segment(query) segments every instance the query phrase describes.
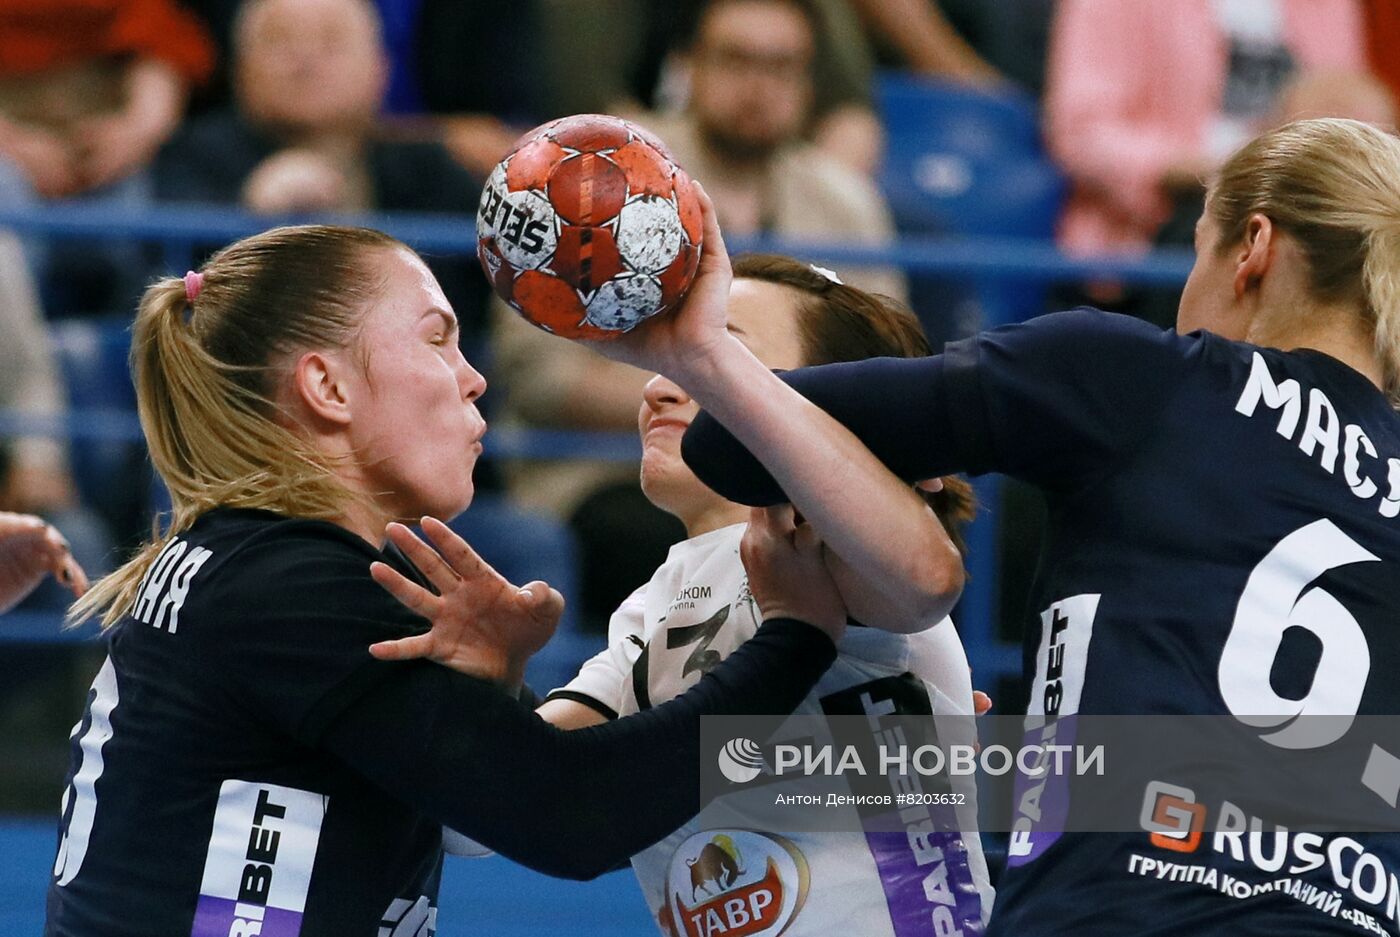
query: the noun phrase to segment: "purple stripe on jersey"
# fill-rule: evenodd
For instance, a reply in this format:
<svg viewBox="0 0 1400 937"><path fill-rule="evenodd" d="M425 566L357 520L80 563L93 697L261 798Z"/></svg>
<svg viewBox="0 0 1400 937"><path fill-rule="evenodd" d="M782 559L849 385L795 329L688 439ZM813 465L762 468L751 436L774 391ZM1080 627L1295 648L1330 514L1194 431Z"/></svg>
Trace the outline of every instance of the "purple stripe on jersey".
<svg viewBox="0 0 1400 937"><path fill-rule="evenodd" d="M1070 806L1070 776L1049 771L1043 779L1032 779L1018 768L1014 788L1013 813L1013 828L1008 845L1007 867L1019 867L1034 861L1053 845L1063 834ZM1076 721L1074 715L1049 722L1042 728L1026 733L1025 744L1074 746L1076 732Z"/></svg>
<svg viewBox="0 0 1400 937"><path fill-rule="evenodd" d="M898 937L932 937L957 932L973 937L984 934L982 900L969 864L966 845L958 832L923 832L912 828L907 832L869 832L865 834L885 894L893 932Z"/></svg>
<svg viewBox="0 0 1400 937"><path fill-rule="evenodd" d="M197 905L191 937L227 937L231 933L256 933L261 937L299 937L304 914L274 907L238 903L233 900L201 895ZM234 923L248 922L248 926L239 931L233 931Z"/></svg>

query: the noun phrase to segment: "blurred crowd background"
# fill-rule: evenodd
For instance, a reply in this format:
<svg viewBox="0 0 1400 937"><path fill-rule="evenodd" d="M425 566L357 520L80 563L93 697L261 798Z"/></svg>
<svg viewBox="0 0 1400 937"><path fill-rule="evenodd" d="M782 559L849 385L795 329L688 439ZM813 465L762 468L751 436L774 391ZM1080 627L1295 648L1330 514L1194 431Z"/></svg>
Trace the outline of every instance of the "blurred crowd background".
<svg viewBox="0 0 1400 937"><path fill-rule="evenodd" d="M1300 116L1349 116L1394 128L1400 84L1400 1L1384 0L3 0L0 4L0 213L82 208L142 213L173 204L219 206L280 219L375 211L473 215L483 178L521 132L552 117L581 112L619 113L652 128L715 199L725 233L878 246L912 238L981 236L1052 243L1072 257L1190 246L1207 175L1236 146L1262 127ZM133 410L124 368L125 330L144 283L170 269L160 247L114 234L82 239L0 231L0 414L52 416L76 409ZM600 635L616 602L647 579L683 530L640 496L634 463L589 458L586 444L565 458L489 460L479 475L479 499L459 525L508 576L551 579L571 597L570 635ZM484 408L495 426L625 432L634 429L644 375L533 330L493 301L474 256L429 256L461 320L464 351L491 381ZM90 573L107 571L146 533L163 497L139 446L10 435L0 439L0 510L42 513L61 527ZM53 810L63 778L66 737L94 668L95 646L33 642L0 646L0 809ZM909 300L937 347L988 322L987 293L955 279L913 275L894 264L834 267L850 282ZM1087 302L1170 325L1179 289L1097 280L1002 291L996 322ZM1013 489L1002 500L1004 588L1023 588L1034 555L1035 507ZM57 614L65 598L56 588L36 593L24 610Z"/></svg>

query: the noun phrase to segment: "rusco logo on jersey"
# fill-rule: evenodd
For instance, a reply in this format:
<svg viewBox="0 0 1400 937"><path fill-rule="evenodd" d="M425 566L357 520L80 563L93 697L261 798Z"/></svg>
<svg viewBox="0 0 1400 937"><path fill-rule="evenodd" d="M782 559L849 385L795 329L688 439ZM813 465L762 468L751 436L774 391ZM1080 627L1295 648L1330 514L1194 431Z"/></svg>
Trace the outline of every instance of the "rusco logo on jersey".
<svg viewBox="0 0 1400 937"><path fill-rule="evenodd" d="M800 912L810 887L810 872L805 858L793 843L778 835L742 830L712 830L695 834L684 841L672 856L667 883L668 904L659 914L661 929L671 937L776 937L784 932Z"/></svg>
<svg viewBox="0 0 1400 937"><path fill-rule="evenodd" d="M1366 843L1348 835L1293 831L1247 812L1226 799L1211 807L1197 801L1194 790L1154 780L1145 787L1141 823L1152 845L1179 855L1130 854L1127 872L1160 881L1207 888L1239 901L1265 895L1283 895L1335 918L1340 916L1364 931L1389 934L1400 925L1400 874L1388 866L1384 854L1371 851Z"/></svg>

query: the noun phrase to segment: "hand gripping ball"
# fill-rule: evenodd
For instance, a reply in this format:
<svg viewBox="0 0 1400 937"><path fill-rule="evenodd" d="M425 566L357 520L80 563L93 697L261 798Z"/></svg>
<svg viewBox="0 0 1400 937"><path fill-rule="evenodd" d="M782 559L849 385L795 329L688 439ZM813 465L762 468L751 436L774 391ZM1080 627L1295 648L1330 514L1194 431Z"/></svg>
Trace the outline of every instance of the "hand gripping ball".
<svg viewBox="0 0 1400 937"><path fill-rule="evenodd" d="M702 236L701 210L690 178L675 163L662 141L626 119L601 115L578 115L554 121L528 132L487 178L477 216L478 256L496 293L532 324L563 337L602 340L616 338L651 317L676 308L692 282L700 256Z"/></svg>

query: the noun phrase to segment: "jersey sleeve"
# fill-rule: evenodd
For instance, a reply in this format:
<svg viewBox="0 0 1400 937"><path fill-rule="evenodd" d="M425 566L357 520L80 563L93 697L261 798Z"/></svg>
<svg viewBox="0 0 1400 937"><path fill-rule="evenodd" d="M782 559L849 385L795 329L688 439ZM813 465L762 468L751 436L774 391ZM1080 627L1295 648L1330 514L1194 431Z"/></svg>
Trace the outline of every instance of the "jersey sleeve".
<svg viewBox="0 0 1400 937"><path fill-rule="evenodd" d="M772 620L685 694L645 712L589 728L567 731L554 727L495 686L423 660L393 664L394 678L379 682L345 709L324 735L322 747L365 778L482 846L538 871L562 877L588 879L612 869L683 824L700 809L701 716L788 713L798 706L835 658L835 645L814 627L790 620Z"/></svg>
<svg viewBox="0 0 1400 937"><path fill-rule="evenodd" d="M893 472L911 482L954 472L1002 472L1049 489L1073 489L1106 471L1149 432L1184 372L1186 339L1133 318L1086 309L1049 315L950 344L943 355L915 359L881 358L801 369L782 374L784 380L856 434ZM788 500L778 484L754 456L712 417L702 411L687 431L681 448L686 462L706 484L730 500L753 505L775 504Z"/></svg>
<svg viewBox="0 0 1400 937"><path fill-rule="evenodd" d="M222 608L220 634L213 636L219 661L217 676L225 692L256 718L273 725L308 744L315 744L324 728L347 705L393 671L389 665L369 655L370 644L427 631L427 622L397 602L370 577L369 566L376 558L388 561L407 575L418 576L391 554L380 555L367 546L349 542L350 535L308 525L244 548L236 560L236 574L221 578L209 600ZM253 604L246 600L250 588L268 598Z"/></svg>
<svg viewBox="0 0 1400 937"><path fill-rule="evenodd" d="M563 699L578 702L593 709L608 719L616 719L621 708L624 689L644 643L646 585L636 590L623 601L610 617L607 647L582 665L576 677L567 684L550 692L545 700Z"/></svg>

